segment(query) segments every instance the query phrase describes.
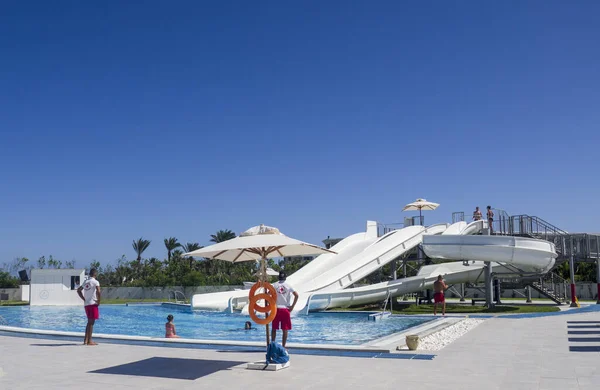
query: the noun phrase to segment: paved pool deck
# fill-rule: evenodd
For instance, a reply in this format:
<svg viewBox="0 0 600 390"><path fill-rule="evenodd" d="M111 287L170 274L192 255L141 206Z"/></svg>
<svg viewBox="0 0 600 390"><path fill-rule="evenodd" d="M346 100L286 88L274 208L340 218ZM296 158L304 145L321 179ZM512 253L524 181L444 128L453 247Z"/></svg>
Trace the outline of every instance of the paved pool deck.
<svg viewBox="0 0 600 390"><path fill-rule="evenodd" d="M302 355L290 350L292 367L278 372L253 371L245 369L245 362L263 360L265 354L241 350L172 348L105 344L90 348L71 341L0 336L0 389L81 389L84 384L86 389L279 389L283 388L302 389L370 388L375 389L438 389L442 387L456 389L600 389L600 311L582 310L562 314L527 318L491 318L441 351L430 353L436 355L430 360Z"/></svg>

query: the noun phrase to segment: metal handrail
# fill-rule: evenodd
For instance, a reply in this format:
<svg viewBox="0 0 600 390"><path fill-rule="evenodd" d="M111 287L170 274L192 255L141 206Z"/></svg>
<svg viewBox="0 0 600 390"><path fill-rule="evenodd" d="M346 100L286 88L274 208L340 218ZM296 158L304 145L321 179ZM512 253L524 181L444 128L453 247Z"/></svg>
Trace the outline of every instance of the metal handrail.
<svg viewBox="0 0 600 390"><path fill-rule="evenodd" d="M538 217L523 214L521 215L516 215L510 217L512 221L519 221L518 225L513 223L513 233L524 234L541 234L543 233L547 235L549 234L558 235L569 235L569 233L557 227Z"/></svg>
<svg viewBox="0 0 600 390"><path fill-rule="evenodd" d="M8 321L3 318L5 317L0 316L0 325L6 326L7 324L8 326Z"/></svg>
<svg viewBox="0 0 600 390"><path fill-rule="evenodd" d="M539 278L540 287L549 289L560 299L564 301L568 299L567 293L568 289L567 286L571 283L554 272L550 272L545 275Z"/></svg>
<svg viewBox="0 0 600 390"><path fill-rule="evenodd" d="M408 225L403 222L385 224L385 223L377 223L378 232L378 236L380 237L392 231L400 229L405 227L412 226L424 226L425 228L424 221L424 216L414 216L405 218L405 220L410 218L412 222Z"/></svg>
<svg viewBox="0 0 600 390"><path fill-rule="evenodd" d="M493 234L519 236L523 235L545 240L553 243L557 252L562 259L572 255L579 259L600 259L600 235L589 234L585 233L577 234L572 234L552 224L541 218L524 214L510 216L504 210L493 208L496 212L492 228ZM464 220L465 218L464 212L453 212L452 217L453 223Z"/></svg>
<svg viewBox="0 0 600 390"><path fill-rule="evenodd" d="M452 215L452 223L456 223L458 222L465 221L465 213L463 212L453 212Z"/></svg>
<svg viewBox="0 0 600 390"><path fill-rule="evenodd" d="M379 223L377 224L378 232L378 237L380 237L392 231L400 229L404 227L404 223L391 223L387 224Z"/></svg>
<svg viewBox="0 0 600 390"><path fill-rule="evenodd" d="M175 303L185 302L187 299L184 293L178 290L172 290L174 291L170 291L169 298L170 301L171 297L171 292L173 295L173 299ZM180 302L177 298L177 297L179 293L183 298Z"/></svg>

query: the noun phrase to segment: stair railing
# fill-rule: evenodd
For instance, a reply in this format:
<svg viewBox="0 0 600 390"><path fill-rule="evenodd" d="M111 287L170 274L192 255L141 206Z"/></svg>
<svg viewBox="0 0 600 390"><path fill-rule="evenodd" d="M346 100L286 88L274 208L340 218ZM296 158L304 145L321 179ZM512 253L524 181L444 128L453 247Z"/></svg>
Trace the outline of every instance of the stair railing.
<svg viewBox="0 0 600 390"><path fill-rule="evenodd" d="M569 299L567 295L569 281L568 281L557 274L553 272L550 272L539 278L539 283L542 289L554 294L559 300L565 301Z"/></svg>

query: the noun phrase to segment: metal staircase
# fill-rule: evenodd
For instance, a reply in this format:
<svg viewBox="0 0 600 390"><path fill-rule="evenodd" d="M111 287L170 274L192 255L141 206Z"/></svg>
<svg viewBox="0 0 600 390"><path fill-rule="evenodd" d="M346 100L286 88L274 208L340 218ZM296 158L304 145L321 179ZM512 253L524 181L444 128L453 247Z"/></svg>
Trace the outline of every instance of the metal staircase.
<svg viewBox="0 0 600 390"><path fill-rule="evenodd" d="M567 294L569 282L553 272L551 272L538 279L529 284L529 286L558 304L567 303L569 299Z"/></svg>
<svg viewBox="0 0 600 390"><path fill-rule="evenodd" d="M569 301L569 299L567 295L568 291L569 282L552 271L541 277L506 278L500 279L502 289L520 290L529 287L558 304L562 304ZM519 295L523 295L520 292Z"/></svg>

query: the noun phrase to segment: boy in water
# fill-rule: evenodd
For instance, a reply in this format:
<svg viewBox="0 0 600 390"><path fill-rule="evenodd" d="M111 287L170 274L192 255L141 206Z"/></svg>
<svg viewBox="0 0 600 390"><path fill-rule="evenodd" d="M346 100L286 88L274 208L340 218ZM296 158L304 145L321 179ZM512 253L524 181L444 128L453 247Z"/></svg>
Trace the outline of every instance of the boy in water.
<svg viewBox="0 0 600 390"><path fill-rule="evenodd" d="M286 283L286 275L285 271L279 271L279 281L272 285L277 293L277 311L276 316L272 324L272 342L276 340L276 329L282 329L283 334L282 339L282 345L285 349L288 335L288 331L292 329L291 314L298 300L298 294L290 285ZM293 303L290 303L292 294L294 297Z"/></svg>
<svg viewBox="0 0 600 390"><path fill-rule="evenodd" d="M90 269L89 278L77 289L77 293L84 302L85 311L88 321L86 328L84 340L84 345L88 345L92 346L97 345L92 339L93 327L96 321L99 317L99 307L101 296L100 284L96 279L97 272L96 269Z"/></svg>
<svg viewBox="0 0 600 390"><path fill-rule="evenodd" d="M445 317L445 309L446 309L444 292L448 287L443 279L442 275L439 275L437 279L434 283L434 315L437 315L437 304L440 303L442 304L442 312Z"/></svg>

